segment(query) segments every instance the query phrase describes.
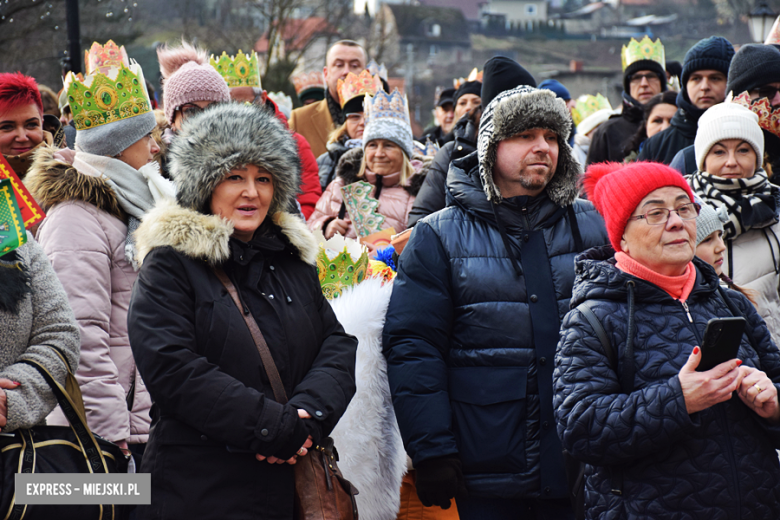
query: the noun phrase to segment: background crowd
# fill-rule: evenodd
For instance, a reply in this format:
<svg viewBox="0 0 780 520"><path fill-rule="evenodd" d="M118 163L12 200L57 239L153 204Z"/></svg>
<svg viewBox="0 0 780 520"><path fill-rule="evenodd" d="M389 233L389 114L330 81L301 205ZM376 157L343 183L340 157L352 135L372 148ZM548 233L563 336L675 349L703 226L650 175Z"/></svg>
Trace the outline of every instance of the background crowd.
<svg viewBox="0 0 780 520"><path fill-rule="evenodd" d="M365 519L656 518L780 518L780 351L780 189L774 171L780 160L780 49L772 44L735 46L715 35L690 47L679 69L666 63L663 42L646 37L623 46L623 105L615 110L600 92L574 99L557 80L539 82L517 61L496 56L437 94L434 126L415 137L405 94L389 87L385 72L356 41L341 40L329 47L322 73L296 79L300 108L263 90L256 54L219 55L185 42L157 49L164 90L158 109L139 65L112 42L92 44L84 77L68 74L57 94L20 73L0 72L0 152L47 216L27 233L27 243L0 256L0 427L5 433L39 424L68 425L44 379L23 361L41 362L62 385L69 369L76 374L91 431L120 446L141 472L152 473L152 504L133 511L135 518L296 518L295 465L332 436L340 452L342 472L358 488L357 507ZM737 316L747 321L736 358L699 372L703 332L712 318ZM382 260L384 277L364 276L348 258L328 266L326 239L367 239L372 260ZM322 288L339 276L341 297L329 300ZM370 241L373 232L394 234L389 250ZM58 120L45 112L47 98L63 116Z"/></svg>

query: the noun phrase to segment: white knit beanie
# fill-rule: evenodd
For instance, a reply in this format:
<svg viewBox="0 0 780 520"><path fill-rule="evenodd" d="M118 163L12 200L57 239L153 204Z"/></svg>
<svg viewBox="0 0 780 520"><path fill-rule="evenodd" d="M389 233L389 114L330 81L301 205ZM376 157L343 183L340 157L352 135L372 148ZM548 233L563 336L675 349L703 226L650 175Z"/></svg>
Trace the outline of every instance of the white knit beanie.
<svg viewBox="0 0 780 520"><path fill-rule="evenodd" d="M697 134L695 138L694 145L697 168L703 172L705 159L711 148L720 141L731 139L739 139L751 144L756 154L756 168L761 168L763 164L764 146L764 137L758 122L758 116L746 107L734 103L726 102L711 107L699 118Z"/></svg>

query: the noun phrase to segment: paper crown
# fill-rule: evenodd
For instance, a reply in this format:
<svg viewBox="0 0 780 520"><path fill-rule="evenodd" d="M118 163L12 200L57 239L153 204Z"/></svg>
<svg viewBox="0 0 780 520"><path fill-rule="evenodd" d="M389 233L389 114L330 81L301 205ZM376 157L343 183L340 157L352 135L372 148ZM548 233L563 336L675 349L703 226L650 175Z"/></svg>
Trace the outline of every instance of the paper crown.
<svg viewBox="0 0 780 520"><path fill-rule="evenodd" d="M358 76L350 71L345 79L338 79L337 88L339 95L341 108L343 109L347 102L357 97L365 95L374 95L383 88L381 80L378 75L373 75L367 70L362 70Z"/></svg>
<svg viewBox="0 0 780 520"><path fill-rule="evenodd" d="M410 126L410 119L407 99L405 94L401 94L396 87L390 95L382 90L377 91L375 95L366 95L364 102L365 124L367 128L374 121L380 119L396 119Z"/></svg>
<svg viewBox="0 0 780 520"><path fill-rule="evenodd" d="M466 79L462 77L453 80L453 84L454 88L458 89L463 83L477 81L482 82L483 78L483 71L478 71L478 69L474 68Z"/></svg>
<svg viewBox="0 0 780 520"><path fill-rule="evenodd" d="M306 91L313 89L325 89L325 84L322 71L312 71L310 72L304 73L294 76L291 78L297 95L299 96Z"/></svg>
<svg viewBox="0 0 780 520"><path fill-rule="evenodd" d="M773 108L770 102L767 98L761 98L751 101L749 93L746 91L730 100L727 97L726 102L732 102L746 107L758 116L758 123L761 128L775 135L780 137L780 107Z"/></svg>
<svg viewBox="0 0 780 520"><path fill-rule="evenodd" d="M280 92L269 92L268 96L280 109L284 114L286 109L288 111L285 113L289 113L293 110L293 105L292 98L288 95L283 92L279 91Z"/></svg>
<svg viewBox="0 0 780 520"><path fill-rule="evenodd" d="M372 60L367 64L367 69L370 73L372 75L378 76L386 81L387 81L388 77L388 70L384 63L380 65L374 60Z"/></svg>
<svg viewBox="0 0 780 520"><path fill-rule="evenodd" d="M589 95L583 95L578 98L574 107L571 112L573 121L575 126L577 125L589 116L601 110L613 110L608 100L599 93L595 96Z"/></svg>
<svg viewBox="0 0 780 520"><path fill-rule="evenodd" d="M641 41L636 41L633 37L628 44L623 46L621 53L623 72L630 65L638 61L646 60L658 62L665 71L665 52L664 47L659 37L654 43L646 34Z"/></svg>
<svg viewBox="0 0 780 520"><path fill-rule="evenodd" d="M104 46L95 41L87 52L85 50L85 74L89 75L98 72L105 74L112 68L118 68L123 65L127 67L131 65L130 61L124 46L119 47L110 39Z"/></svg>
<svg viewBox="0 0 780 520"><path fill-rule="evenodd" d="M361 283L367 275L369 260L367 248L353 240L337 234L326 241L321 231L317 231L314 236L319 244L319 249L317 257L317 271L323 293L328 300L339 297L345 289Z"/></svg>
<svg viewBox="0 0 780 520"><path fill-rule="evenodd" d="M81 80L70 73L68 92L68 101L77 130L85 130L135 117L152 111L150 102L146 89L142 71L139 65L134 64L129 68L122 64L119 68L112 68L105 74L97 72Z"/></svg>
<svg viewBox="0 0 780 520"><path fill-rule="evenodd" d="M209 60L210 65L224 78L230 88L241 87L249 87L262 88L259 70L259 61L257 53L254 51L248 55L239 50L235 57L231 57L224 51L217 61L212 54Z"/></svg>
<svg viewBox="0 0 780 520"><path fill-rule="evenodd" d="M424 147L422 151L423 155L431 157L435 156L440 149L440 147L437 142L431 141L430 136L426 136L426 141Z"/></svg>
<svg viewBox="0 0 780 520"><path fill-rule="evenodd" d="M764 44L769 45L780 45L780 16L778 16L773 25L764 43Z"/></svg>

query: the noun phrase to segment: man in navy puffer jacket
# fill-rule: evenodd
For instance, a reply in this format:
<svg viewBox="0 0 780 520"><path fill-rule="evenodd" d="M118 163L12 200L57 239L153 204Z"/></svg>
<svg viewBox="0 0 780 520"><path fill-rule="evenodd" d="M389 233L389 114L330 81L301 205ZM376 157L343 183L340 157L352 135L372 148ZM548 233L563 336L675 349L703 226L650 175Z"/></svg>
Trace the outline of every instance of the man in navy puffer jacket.
<svg viewBox="0 0 780 520"><path fill-rule="evenodd" d="M612 349L619 357L618 373L611 368L599 339L579 309L572 310L565 318L555 362L555 410L558 432L566 449L576 458L586 462L585 510L587 519L681 519L724 520L737 519L774 520L780 518L780 466L775 450L780 447L780 426L758 416L735 394L728 400L689 415L678 375L702 336L709 318L733 316L718 292L719 277L709 265L695 257L693 261L698 273L687 303L691 318L687 316L686 307L657 286L619 270L612 259L615 252L608 246L586 252L577 259L577 279L572 300L572 308L587 300L599 300L591 309L606 330ZM746 331L752 334L752 345L745 333L738 354L743 366L760 368L774 381L780 380L780 356L760 315L742 294L728 290L728 297L747 320ZM633 336L634 390L628 395L621 392L626 346L630 281L634 282L633 310L636 332ZM622 495L612 492L621 481Z"/></svg>
<svg viewBox="0 0 780 520"><path fill-rule="evenodd" d="M572 518L560 443L555 431L552 403L552 369L561 320L567 310L574 278L573 260L577 253L608 242L603 222L590 203L577 198L580 169L567 142L571 124L566 104L551 92L528 87L519 87L499 93L487 106L479 128L477 152L453 162L447 177L448 207L419 221L401 257L384 329L384 346L393 401L404 443L417 471L417 492L423 504L447 507L455 495L461 520L517 518Z"/></svg>

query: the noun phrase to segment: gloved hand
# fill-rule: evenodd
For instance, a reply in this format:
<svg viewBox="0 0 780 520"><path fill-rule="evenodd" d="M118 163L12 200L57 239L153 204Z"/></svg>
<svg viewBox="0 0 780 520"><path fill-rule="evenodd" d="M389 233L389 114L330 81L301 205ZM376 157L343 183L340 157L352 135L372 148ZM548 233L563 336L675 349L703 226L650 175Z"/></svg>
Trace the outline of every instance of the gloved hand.
<svg viewBox="0 0 780 520"><path fill-rule="evenodd" d="M424 506L429 507L435 505L447 510L451 504L451 499L457 495L466 493L465 483L462 472L460 460L456 456L451 455L430 459L420 462L417 466L416 490L419 498Z"/></svg>

